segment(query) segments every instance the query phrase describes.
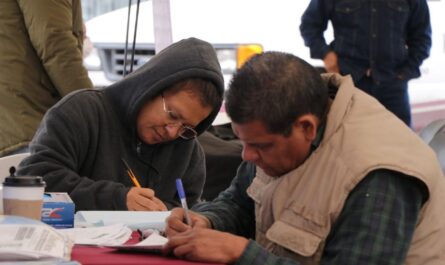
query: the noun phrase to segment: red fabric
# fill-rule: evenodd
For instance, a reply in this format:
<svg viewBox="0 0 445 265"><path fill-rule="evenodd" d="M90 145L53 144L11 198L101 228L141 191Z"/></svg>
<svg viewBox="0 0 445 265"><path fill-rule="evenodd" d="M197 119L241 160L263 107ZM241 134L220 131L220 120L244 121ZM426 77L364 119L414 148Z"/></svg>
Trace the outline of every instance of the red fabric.
<svg viewBox="0 0 445 265"><path fill-rule="evenodd" d="M109 248L74 245L72 252L71 259L79 262L83 265L136 265L141 264L148 265L189 265L193 264L206 265L217 265L213 263L199 263L182 260L171 257L167 257L159 255L147 253L128 252L124 252ZM132 239L130 239L128 243L134 243L137 238L137 233L133 233Z"/></svg>

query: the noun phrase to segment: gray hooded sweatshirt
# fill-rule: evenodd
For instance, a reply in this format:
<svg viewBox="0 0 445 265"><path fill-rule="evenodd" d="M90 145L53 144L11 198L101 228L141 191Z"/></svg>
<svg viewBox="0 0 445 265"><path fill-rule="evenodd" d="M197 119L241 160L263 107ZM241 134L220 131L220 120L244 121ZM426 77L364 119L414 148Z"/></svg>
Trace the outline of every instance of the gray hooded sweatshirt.
<svg viewBox="0 0 445 265"><path fill-rule="evenodd" d="M194 77L211 80L222 96L224 89L224 83L219 63L214 50L210 44L194 38L190 38L173 44L151 58L149 62L122 80L102 90L79 90L66 96L47 112L39 128L30 145L31 155L19 165L18 175L42 175L47 185L46 192L67 192L75 203L77 210L126 210L126 195L133 184L126 172L122 159L126 160L140 182L141 186L153 189L156 196L170 208L180 205L176 191L175 178L182 178L188 203L192 206L199 200L205 180L205 165L204 152L196 139L186 141L179 138L171 142L153 145L144 144L138 137L136 130L136 120L139 111L144 104L158 96L166 89L181 80ZM219 106L195 128L199 135L211 124L219 110Z"/></svg>

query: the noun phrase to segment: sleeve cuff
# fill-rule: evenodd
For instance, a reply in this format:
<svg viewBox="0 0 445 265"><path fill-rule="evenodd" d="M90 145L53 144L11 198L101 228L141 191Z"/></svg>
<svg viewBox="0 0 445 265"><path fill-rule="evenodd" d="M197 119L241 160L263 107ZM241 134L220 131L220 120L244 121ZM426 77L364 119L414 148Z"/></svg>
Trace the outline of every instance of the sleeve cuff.
<svg viewBox="0 0 445 265"><path fill-rule="evenodd" d="M271 254L268 252L257 243L250 239L245 249L240 257L236 262L235 265L246 265L250 264L254 265L255 264L259 264L259 261L265 262L266 261L265 257Z"/></svg>
<svg viewBox="0 0 445 265"><path fill-rule="evenodd" d="M120 187L115 190L114 202L114 206L116 210L128 210L126 202L127 198L126 197L129 190L129 188L125 187Z"/></svg>
<svg viewBox="0 0 445 265"><path fill-rule="evenodd" d="M323 45L323 46L317 49L312 49L310 50L312 58L319 59L323 60L328 52L331 51L330 47L327 45Z"/></svg>
<svg viewBox="0 0 445 265"><path fill-rule="evenodd" d="M211 228L220 231L224 231L224 225L220 218L216 215L214 213L208 212L199 212L199 214L201 214L208 218L210 222L211 226Z"/></svg>

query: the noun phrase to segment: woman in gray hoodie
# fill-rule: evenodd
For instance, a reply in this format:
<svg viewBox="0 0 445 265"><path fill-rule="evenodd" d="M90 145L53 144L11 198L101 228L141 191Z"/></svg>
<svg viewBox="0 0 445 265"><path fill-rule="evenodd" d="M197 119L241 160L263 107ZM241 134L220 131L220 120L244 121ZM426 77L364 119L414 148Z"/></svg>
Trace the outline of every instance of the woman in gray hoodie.
<svg viewBox="0 0 445 265"><path fill-rule="evenodd" d="M18 174L37 175L42 176L47 183L46 192L67 192L75 203L77 210L165 210L180 205L176 190L175 179L182 178L188 204L192 206L199 200L205 180L205 164L204 153L196 138L210 126L221 106L224 88L223 76L214 49L209 43L192 37L173 44L154 56L143 66L122 80L102 90L80 90L69 94L48 111L30 145L31 155L20 164ZM140 187L136 186L129 176L128 166L134 174Z"/></svg>

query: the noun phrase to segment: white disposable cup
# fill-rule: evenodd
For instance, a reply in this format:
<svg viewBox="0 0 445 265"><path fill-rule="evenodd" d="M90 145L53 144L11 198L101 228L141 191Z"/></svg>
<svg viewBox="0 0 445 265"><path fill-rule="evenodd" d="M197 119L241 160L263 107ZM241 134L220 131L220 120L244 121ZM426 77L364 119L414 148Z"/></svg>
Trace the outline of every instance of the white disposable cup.
<svg viewBox="0 0 445 265"><path fill-rule="evenodd" d="M3 211L5 215L16 215L39 220L41 219L41 213L45 184L40 177L31 177L28 176L24 177L8 177L3 184Z"/></svg>

